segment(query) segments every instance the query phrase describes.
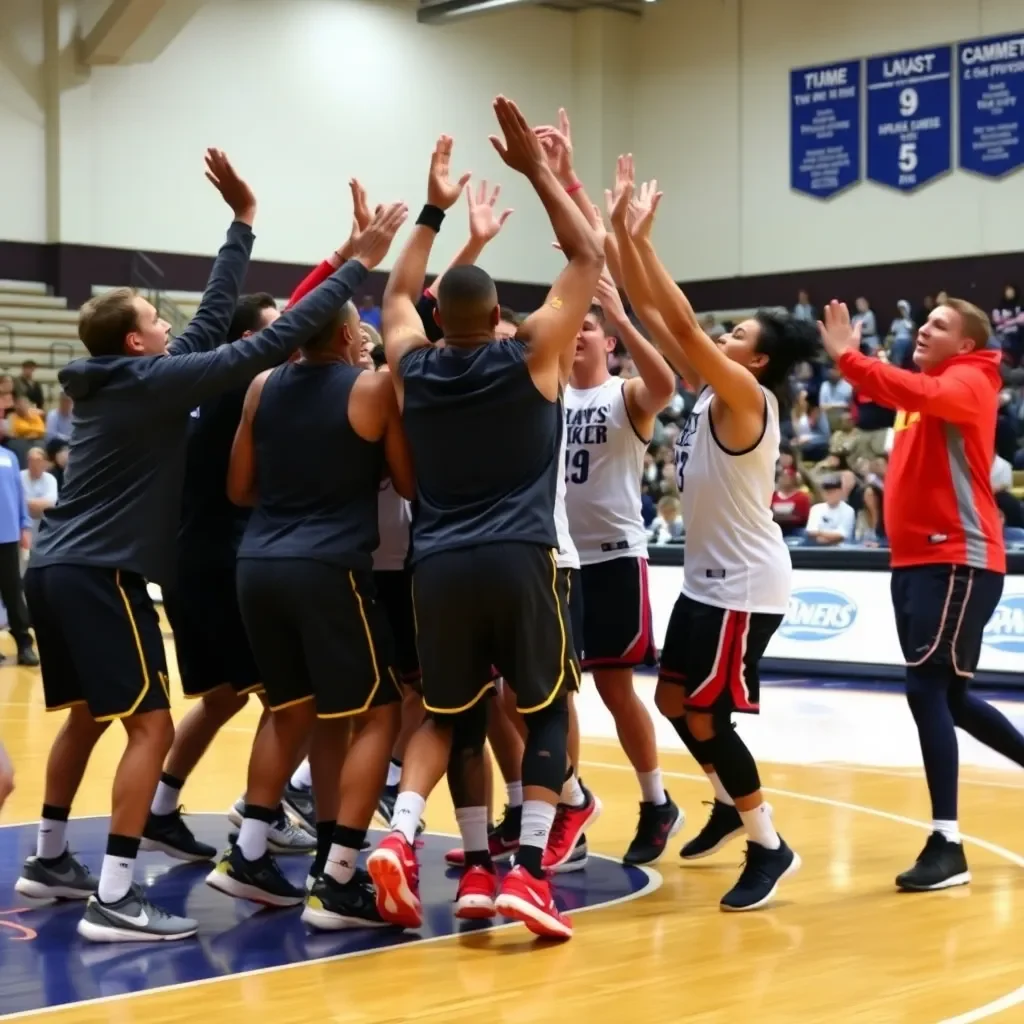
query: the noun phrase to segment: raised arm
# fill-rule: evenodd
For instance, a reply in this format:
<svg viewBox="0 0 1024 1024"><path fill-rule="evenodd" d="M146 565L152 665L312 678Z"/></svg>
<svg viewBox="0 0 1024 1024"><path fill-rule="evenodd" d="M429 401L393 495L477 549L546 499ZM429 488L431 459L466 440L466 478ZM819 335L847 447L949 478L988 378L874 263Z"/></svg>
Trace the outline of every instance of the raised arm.
<svg viewBox="0 0 1024 1024"><path fill-rule="evenodd" d="M249 186L239 177L222 151L210 148L205 155L207 179L211 182L234 212L234 220L228 231L227 239L218 254L197 312L185 329L168 347L168 356L210 351L224 342L248 266L254 239L252 228L256 211L256 200Z"/></svg>
<svg viewBox="0 0 1024 1024"><path fill-rule="evenodd" d="M446 212L457 200L470 175L465 173L455 184L448 179L453 141L450 136L440 136L432 155L428 180L427 202L419 216L412 234L392 268L385 290L382 305L382 331L389 368L401 403L402 393L400 366L402 358L411 350L429 344L417 308L417 303L423 292L426 270L433 244Z"/></svg>
<svg viewBox="0 0 1024 1024"><path fill-rule="evenodd" d="M405 204L397 203L381 211L359 239L354 257L311 293L262 331L208 353L198 353L174 358L157 357L147 360L144 372L152 403L165 411L188 410L220 392L245 385L259 372L282 362L346 303L366 278L368 272L382 260L408 212Z"/></svg>
<svg viewBox="0 0 1024 1024"><path fill-rule="evenodd" d="M727 357L702 329L691 305L658 258L651 240L653 220L662 194L652 187L649 207L639 218L631 233L655 301L668 329L681 346L683 354L695 373L714 390L716 397L727 409L742 416L756 416L759 423L764 414L765 397L756 379L747 368Z"/></svg>
<svg viewBox="0 0 1024 1024"><path fill-rule="evenodd" d="M550 290L543 306L527 318L516 335L527 343L529 350L528 361L532 378L540 391L552 401L557 397L559 385L559 361L567 347L572 345L592 301L604 262L603 235L589 224L548 165L540 141L515 104L504 97L498 97L493 105L505 142L491 135L492 143L505 163L528 179L543 203L558 242L568 262Z"/></svg>
<svg viewBox="0 0 1024 1024"><path fill-rule="evenodd" d="M227 495L230 501L240 507L254 507L258 500L255 459L252 427L255 414L259 404L264 384L272 371L268 370L257 375L251 382L246 392L240 420L231 449L226 486Z"/></svg>
<svg viewBox="0 0 1024 1024"><path fill-rule="evenodd" d="M385 458L390 478L397 493L407 500L414 500L416 496L415 476L411 451L405 431L396 393L386 374L376 374L376 379L380 381L381 401L385 408L386 424L384 438Z"/></svg>

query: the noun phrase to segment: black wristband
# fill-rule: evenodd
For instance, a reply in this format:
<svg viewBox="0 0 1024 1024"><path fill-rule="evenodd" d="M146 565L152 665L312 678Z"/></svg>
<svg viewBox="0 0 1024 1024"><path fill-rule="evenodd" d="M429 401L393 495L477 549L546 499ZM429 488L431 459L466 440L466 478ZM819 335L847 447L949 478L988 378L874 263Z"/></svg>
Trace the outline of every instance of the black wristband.
<svg viewBox="0 0 1024 1024"><path fill-rule="evenodd" d="M438 207L430 204L425 204L415 224L426 226L432 229L438 233L445 217L445 211Z"/></svg>

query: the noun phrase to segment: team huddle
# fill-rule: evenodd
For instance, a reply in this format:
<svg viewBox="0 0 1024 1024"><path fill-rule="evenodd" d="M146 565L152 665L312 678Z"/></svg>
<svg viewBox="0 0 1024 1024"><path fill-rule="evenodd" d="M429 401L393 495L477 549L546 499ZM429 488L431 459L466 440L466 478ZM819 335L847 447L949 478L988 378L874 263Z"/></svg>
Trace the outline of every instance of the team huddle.
<svg viewBox="0 0 1024 1024"><path fill-rule="evenodd" d="M573 927L552 894L551 875L584 868L600 801L579 778L579 729L573 697L588 669L637 776L641 811L624 863L655 863L685 819L663 786L652 718L633 687L633 669L656 666L640 490L644 454L680 377L699 397L675 448L686 533L684 578L661 653L655 701L706 774L715 796L707 823L681 850L686 861L707 856L746 834L746 865L720 907L739 912L763 907L801 860L777 832L755 763L731 716L759 711L759 662L790 601L790 556L770 509L780 442L779 398L792 367L814 352L817 330L784 314L760 313L713 343L658 256L650 236L661 196L655 181L637 186L632 157L620 158L606 201L610 230L573 172L570 122L532 128L512 101L497 98L495 151L537 191L566 262L541 308L519 322L500 306L494 281L474 263L508 218L495 211L498 190L450 178L452 139L442 136L431 157L426 202L390 273L382 303L383 360L377 358L351 297L388 251L409 210L402 202L371 209L357 181L350 239L304 280L283 312L269 295L239 295L253 242L254 196L220 151L207 152L207 175L235 213L194 321L168 346L169 327L147 301L124 289L93 299L82 309L79 332L91 355L61 371L61 385L75 398L75 421L64 493L44 521L24 584L40 651L47 708L70 711L50 754L36 854L28 859L16 887L24 896L87 900L78 932L91 941L171 940L194 936L199 923L154 906L133 876L139 847L189 861L217 860L217 850L195 838L181 814L180 791L217 733L256 693L263 706L228 846L206 881L224 894L276 907L302 906L311 929L422 926L416 845L428 796L446 775L463 843L447 859L462 869L453 902L456 917L517 919L541 937L570 938ZM124 724L128 743L114 779L110 838L99 878L69 852L65 834L71 806L96 741L115 718ZM161 584L185 694L198 700L176 729L171 719L163 639L146 583ZM464 191L469 205L470 239L448 269L424 290L433 241ZM313 854L304 890L287 880L274 856ZM638 374L622 380L607 368L615 337L627 347ZM503 775L509 801L499 822L492 812L491 752ZM853 337L845 308L832 308L827 326L834 340ZM359 866L375 813L391 830ZM648 335L625 312L620 290Z"/></svg>

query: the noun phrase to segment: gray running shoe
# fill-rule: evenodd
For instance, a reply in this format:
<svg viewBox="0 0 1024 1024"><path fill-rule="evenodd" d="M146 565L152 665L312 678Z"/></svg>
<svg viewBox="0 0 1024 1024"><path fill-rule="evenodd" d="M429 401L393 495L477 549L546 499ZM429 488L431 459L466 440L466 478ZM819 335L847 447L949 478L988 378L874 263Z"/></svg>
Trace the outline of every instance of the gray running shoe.
<svg viewBox="0 0 1024 1024"><path fill-rule="evenodd" d="M294 823L285 812L284 807L279 805L278 818L268 831L267 845L271 852L281 855L300 854L307 854L315 852L317 844L315 830L311 833L305 828ZM240 797L231 808L228 815L229 821L240 829L244 815L245 805L245 797ZM237 833L229 833L229 843L234 844L237 839Z"/></svg>
<svg viewBox="0 0 1024 1024"><path fill-rule="evenodd" d="M144 894L141 885L133 884L126 896L110 904L101 903L95 895L89 899L84 915L77 927L78 934L91 942L155 942L185 939L195 935L198 928L197 920L175 916L151 903Z"/></svg>
<svg viewBox="0 0 1024 1024"><path fill-rule="evenodd" d="M57 860L44 862L34 855L27 858L20 876L15 884L16 891L21 895L36 899L53 899L76 900L87 899L98 891L98 879L66 849Z"/></svg>

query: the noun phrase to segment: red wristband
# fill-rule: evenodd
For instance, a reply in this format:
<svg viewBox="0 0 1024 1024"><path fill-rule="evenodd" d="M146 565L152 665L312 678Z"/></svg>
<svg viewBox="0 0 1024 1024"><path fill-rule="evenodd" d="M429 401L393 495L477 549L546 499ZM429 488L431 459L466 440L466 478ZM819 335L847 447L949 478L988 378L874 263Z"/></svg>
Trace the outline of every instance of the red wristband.
<svg viewBox="0 0 1024 1024"><path fill-rule="evenodd" d="M566 191L567 195L571 195L576 192L582 189L583 186L581 182L578 180L571 185L566 187Z"/></svg>

